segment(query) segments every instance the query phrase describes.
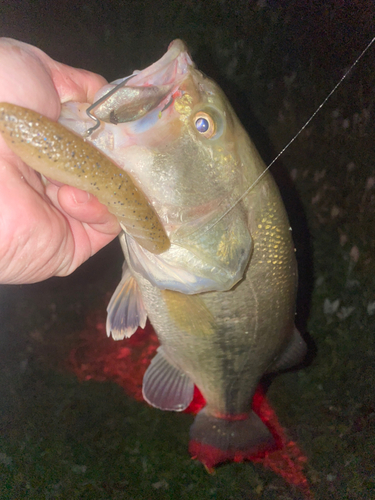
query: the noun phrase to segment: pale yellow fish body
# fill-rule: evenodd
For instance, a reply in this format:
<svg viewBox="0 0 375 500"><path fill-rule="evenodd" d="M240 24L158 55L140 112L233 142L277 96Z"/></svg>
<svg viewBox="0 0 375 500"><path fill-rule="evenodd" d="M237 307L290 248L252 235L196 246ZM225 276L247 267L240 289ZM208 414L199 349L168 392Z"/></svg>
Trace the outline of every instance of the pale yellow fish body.
<svg viewBox="0 0 375 500"><path fill-rule="evenodd" d="M196 69L182 43L176 40L162 59L132 78L132 85L172 85L171 95L151 113L133 124L105 125L94 141L107 147L123 166L138 179L163 221L171 242L171 248L160 256L151 256L124 235L120 238L128 266L121 283L131 283L133 294L138 285L142 304L130 308L128 297L117 290L108 308L107 330L117 338L131 335L147 314L157 333L162 346L145 375L143 389L144 399L158 408L181 411L191 402L195 385L199 387L207 403L192 425L190 451L209 467L227 459L247 458L273 442L271 434L251 409L253 395L263 374L289 367L301 360L306 347L294 325L297 270L290 225L278 190L270 173L263 174L266 167L220 88ZM66 123L72 123L68 109Z"/></svg>

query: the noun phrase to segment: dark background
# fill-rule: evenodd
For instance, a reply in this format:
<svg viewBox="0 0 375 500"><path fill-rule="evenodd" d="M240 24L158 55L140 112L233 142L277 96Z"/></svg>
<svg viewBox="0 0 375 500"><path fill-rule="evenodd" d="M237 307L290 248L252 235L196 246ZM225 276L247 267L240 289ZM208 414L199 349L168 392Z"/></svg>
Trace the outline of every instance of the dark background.
<svg viewBox="0 0 375 500"><path fill-rule="evenodd" d="M1 286L0 291L0 411L1 439L0 444L1 498L114 498L118 499L187 498L217 499L302 498L301 494L271 472L250 464L229 464L219 468L215 477L208 476L201 465L191 461L187 453L188 429L193 417L161 412L129 400L118 386L107 382L80 382L63 367L66 359L92 311L105 311L106 304L120 277L122 257L116 241L68 277L28 286ZM318 499L374 498L375 403L374 399L375 259L374 76L375 47L370 49L311 123L272 168L287 207L295 239L300 275L297 323L310 337L310 365L301 371L280 375L267 393L283 425L307 455L306 474ZM293 2L261 1L93 1L87 2L59 1L0 2L0 34L38 46L58 61L100 73L110 81L144 68L162 56L173 38L185 39L199 68L220 83L267 163L271 161L304 124L375 34L374 25L375 8L372 1Z"/></svg>

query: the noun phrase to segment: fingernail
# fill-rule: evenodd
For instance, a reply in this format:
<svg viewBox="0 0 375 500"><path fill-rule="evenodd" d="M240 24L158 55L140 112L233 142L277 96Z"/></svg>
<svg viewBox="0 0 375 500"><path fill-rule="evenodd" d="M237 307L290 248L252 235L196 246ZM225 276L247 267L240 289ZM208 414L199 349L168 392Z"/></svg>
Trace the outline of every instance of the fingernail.
<svg viewBox="0 0 375 500"><path fill-rule="evenodd" d="M90 194L85 191L79 190L78 189L74 191L73 196L74 199L77 204L83 204L88 202L90 198Z"/></svg>

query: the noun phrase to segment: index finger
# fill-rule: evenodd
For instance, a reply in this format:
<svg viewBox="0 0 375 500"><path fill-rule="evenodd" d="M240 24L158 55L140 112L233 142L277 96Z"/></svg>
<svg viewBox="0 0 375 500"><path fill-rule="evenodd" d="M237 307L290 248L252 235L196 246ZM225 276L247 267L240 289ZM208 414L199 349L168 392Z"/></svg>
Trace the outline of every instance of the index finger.
<svg viewBox="0 0 375 500"><path fill-rule="evenodd" d="M0 101L8 102L26 107L42 114L55 121L59 118L62 103L69 101L86 102L92 102L94 95L101 87L107 83L105 79L99 75L88 71L71 67L54 60L41 50L31 45L8 38L0 38Z"/></svg>

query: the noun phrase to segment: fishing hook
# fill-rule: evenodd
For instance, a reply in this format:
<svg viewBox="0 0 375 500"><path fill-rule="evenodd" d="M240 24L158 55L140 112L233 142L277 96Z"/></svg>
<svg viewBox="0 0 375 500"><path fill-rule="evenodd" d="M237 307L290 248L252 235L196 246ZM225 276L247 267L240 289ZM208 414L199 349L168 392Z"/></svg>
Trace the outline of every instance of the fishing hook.
<svg viewBox="0 0 375 500"><path fill-rule="evenodd" d="M86 137L90 136L93 132L99 128L101 122L96 116L92 114L92 110L102 103L118 91L122 87L132 78L137 75L133 74L127 77L126 77L118 84L112 89L96 101L89 107L87 108L86 113L88 117L96 122L94 126L90 128L86 131Z"/></svg>

